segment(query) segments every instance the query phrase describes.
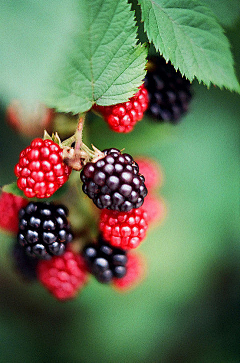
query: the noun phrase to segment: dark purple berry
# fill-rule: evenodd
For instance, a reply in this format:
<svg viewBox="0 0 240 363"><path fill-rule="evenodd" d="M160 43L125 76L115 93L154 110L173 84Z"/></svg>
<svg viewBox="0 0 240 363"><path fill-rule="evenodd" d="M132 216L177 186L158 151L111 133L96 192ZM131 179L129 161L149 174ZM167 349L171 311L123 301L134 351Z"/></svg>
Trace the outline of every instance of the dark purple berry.
<svg viewBox="0 0 240 363"><path fill-rule="evenodd" d="M100 236L97 243L90 243L84 247L82 254L85 260L88 267L90 273L94 275L97 280L102 283L110 283L114 277L117 278L123 278L126 274L126 267L127 259L126 252L122 249L111 246Z"/></svg>
<svg viewBox="0 0 240 363"><path fill-rule="evenodd" d="M26 207L20 210L19 217L19 230L17 238L18 242L29 256L45 259L49 259L54 255L61 255L65 252L66 244L72 240L72 234L69 222L68 223L67 216L68 212L66 207L61 205L55 205L51 203L39 202L30 202Z"/></svg>
<svg viewBox="0 0 240 363"><path fill-rule="evenodd" d="M80 173L83 184L82 188L84 193L88 195L93 201L96 206L101 209L108 209L120 211L129 211L135 208L139 208L143 203L144 199L147 194L147 190L144 183L145 179L139 172L139 168L137 164L129 154L122 154L118 149L113 148L102 151L106 156L94 163L88 162Z"/></svg>
<svg viewBox="0 0 240 363"><path fill-rule="evenodd" d="M192 97L191 88L191 84L178 70L177 72L171 63L167 63L163 57L157 56L152 56L148 58L148 70L145 79L145 86L148 92L149 100L149 104L147 112L155 121L163 122L166 121L176 124L189 107L189 103Z"/></svg>
<svg viewBox="0 0 240 363"><path fill-rule="evenodd" d="M37 259L26 254L26 251L24 247L22 247L19 243L15 243L17 244L14 244L12 252L13 256L14 267L16 270L21 276L25 281L32 281L37 280L37 275L36 270L38 261Z"/></svg>

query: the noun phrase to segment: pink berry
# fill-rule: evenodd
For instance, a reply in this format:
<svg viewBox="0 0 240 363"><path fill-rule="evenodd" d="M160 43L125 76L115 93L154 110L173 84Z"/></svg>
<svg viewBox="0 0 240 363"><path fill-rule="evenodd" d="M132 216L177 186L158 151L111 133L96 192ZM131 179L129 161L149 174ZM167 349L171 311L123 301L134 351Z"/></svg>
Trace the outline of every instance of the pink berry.
<svg viewBox="0 0 240 363"><path fill-rule="evenodd" d="M141 208L133 209L129 212L121 212L103 209L101 213L100 218L99 228L102 233L104 239L108 242L113 246L127 250L135 248L144 240L148 226L147 223L147 214L142 207Z"/></svg>
<svg viewBox="0 0 240 363"><path fill-rule="evenodd" d="M148 94L146 88L142 85L141 85L138 92L131 98L130 98L128 102L118 104L110 106L102 106L94 105L93 109L100 113L109 126L113 131L123 133L127 133L131 131L136 123L142 119L144 113L147 109L148 105Z"/></svg>
<svg viewBox="0 0 240 363"><path fill-rule="evenodd" d="M147 214L147 221L149 226L153 227L159 224L165 219L166 215L166 205L163 199L158 197L159 196L149 193L146 197L144 201L144 205L140 208L144 209Z"/></svg>
<svg viewBox="0 0 240 363"><path fill-rule="evenodd" d="M72 169L65 164L64 163L62 157L62 148L51 140L44 140L37 138L32 141L30 145L21 152L18 164L16 164L14 171L17 178L17 185L24 193L26 197L31 198L35 197L40 198L48 198L67 181Z"/></svg>
<svg viewBox="0 0 240 363"><path fill-rule="evenodd" d="M37 267L37 274L40 281L46 288L52 294L59 300L66 300L74 298L80 290L84 287L88 280L88 274L86 266L83 257L80 255L68 250L61 256L55 256L50 260L40 260Z"/></svg>
<svg viewBox="0 0 240 363"><path fill-rule="evenodd" d="M163 179L163 175L161 169L159 165L156 161L149 157L144 156L140 156L135 158L135 160L139 167L139 172L144 175L145 179L145 183L148 190L149 191L151 191L161 186Z"/></svg>
<svg viewBox="0 0 240 363"><path fill-rule="evenodd" d="M23 208L28 204L28 200L25 199L19 196L14 195L10 193L4 192L3 191L0 197L0 228L1 228L7 231L17 233L18 231L18 222L19 224L18 214L21 208Z"/></svg>
<svg viewBox="0 0 240 363"><path fill-rule="evenodd" d="M7 108L6 113L6 121L15 131L27 136L36 137L42 134L45 129L49 128L52 122L54 117L54 113L53 109L49 109L44 105L38 102L28 105L18 100L13 100Z"/></svg>
<svg viewBox="0 0 240 363"><path fill-rule="evenodd" d="M126 275L120 279L114 278L112 284L112 285L117 291L122 292L126 292L132 289L141 283L145 277L146 273L147 267L146 261L143 255L141 254L128 253L128 258L126 266L126 271L127 269Z"/></svg>

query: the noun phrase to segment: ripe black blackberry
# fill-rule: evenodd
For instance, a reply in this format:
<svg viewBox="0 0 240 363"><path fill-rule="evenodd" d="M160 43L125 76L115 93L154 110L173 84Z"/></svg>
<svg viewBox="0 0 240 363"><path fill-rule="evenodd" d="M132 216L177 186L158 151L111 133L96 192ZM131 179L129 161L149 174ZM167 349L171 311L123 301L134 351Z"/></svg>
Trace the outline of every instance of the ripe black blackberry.
<svg viewBox="0 0 240 363"><path fill-rule="evenodd" d="M138 165L129 154L122 154L118 149L112 148L110 149L103 150L105 157L101 158L95 163L90 162L85 165L81 172L81 179L83 182L82 188L84 193L88 195L93 201L96 206L101 209L108 209L120 211L129 211L134 208L138 208L143 204L144 198L147 194L147 190L144 183L145 179L143 175L140 174Z"/></svg>
<svg viewBox="0 0 240 363"><path fill-rule="evenodd" d="M88 267L90 273L94 275L99 282L104 283L110 283L113 278L121 278L125 276L127 271L126 270L127 257L125 251L121 249L112 247L107 243L100 237L97 243L90 243L84 247L82 254L85 260Z"/></svg>
<svg viewBox="0 0 240 363"><path fill-rule="evenodd" d="M26 207L21 209L19 213L19 230L17 239L21 246L23 246L27 254L33 257L38 257L44 259L49 259L54 255L62 255L66 249L66 244L72 240L72 235L69 223L67 219L67 209L61 205L55 205L51 203L41 202L30 202Z"/></svg>
<svg viewBox="0 0 240 363"><path fill-rule="evenodd" d="M31 257L27 255L25 250L19 243L15 243L12 251L14 267L16 270L21 276L25 281L32 281L37 280L37 275L36 271L38 260L35 258Z"/></svg>
<svg viewBox="0 0 240 363"><path fill-rule="evenodd" d="M148 91L149 100L149 104L147 112L154 120L162 122L167 121L176 124L181 117L188 109L190 101L192 97L191 88L191 84L178 70L177 72L171 63L167 63L163 57L155 56L148 57L148 68L145 80L145 86Z"/></svg>

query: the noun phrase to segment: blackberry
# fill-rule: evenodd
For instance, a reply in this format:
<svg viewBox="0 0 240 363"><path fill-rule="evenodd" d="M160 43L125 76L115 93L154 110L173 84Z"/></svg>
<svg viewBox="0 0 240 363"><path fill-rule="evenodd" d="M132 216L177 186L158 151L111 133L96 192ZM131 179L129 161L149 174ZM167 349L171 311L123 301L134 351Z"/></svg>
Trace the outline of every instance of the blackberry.
<svg viewBox="0 0 240 363"><path fill-rule="evenodd" d="M192 97L191 88L191 84L178 70L177 72L171 63L167 63L163 57L153 56L148 58L148 70L145 79L145 86L148 92L149 100L149 104L147 112L156 121L168 121L175 124L188 109L190 101Z"/></svg>
<svg viewBox="0 0 240 363"><path fill-rule="evenodd" d="M101 209L108 209L120 211L129 211L134 208L138 208L143 204L144 198L147 194L147 189L144 183L145 179L143 175L140 174L138 165L129 154L122 154L118 149L112 148L108 149L102 151L106 155L95 163L90 162L85 165L80 174L83 184L82 188L84 193L88 195L93 201L96 206Z"/></svg>
<svg viewBox="0 0 240 363"><path fill-rule="evenodd" d="M104 283L110 283L113 278L121 278L125 276L127 271L126 270L127 257L125 251L119 248L115 248L107 243L101 238L100 238L97 243L90 243L84 247L82 254L85 261L89 269L89 272L94 275L99 282Z"/></svg>
<svg viewBox="0 0 240 363"><path fill-rule="evenodd" d="M26 207L21 209L19 213L19 231L17 237L18 242L23 246L27 254L34 257L38 257L44 259L49 259L54 255L62 255L65 250L66 244L72 240L72 235L70 225L67 219L67 209L61 205L55 205L51 203L41 202L30 202Z"/></svg>
<svg viewBox="0 0 240 363"><path fill-rule="evenodd" d="M17 272L19 272L25 281L32 281L37 280L37 272L36 272L38 260L35 258L31 257L27 255L25 250L19 243L15 243L13 247L12 254L13 258L14 266Z"/></svg>

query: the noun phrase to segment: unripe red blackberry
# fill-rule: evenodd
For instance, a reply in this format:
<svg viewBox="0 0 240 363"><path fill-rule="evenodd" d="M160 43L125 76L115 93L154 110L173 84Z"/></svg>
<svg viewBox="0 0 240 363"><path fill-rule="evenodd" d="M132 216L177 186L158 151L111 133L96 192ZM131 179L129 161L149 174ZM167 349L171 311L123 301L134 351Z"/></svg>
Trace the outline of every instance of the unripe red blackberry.
<svg viewBox="0 0 240 363"><path fill-rule="evenodd" d="M89 272L94 275L97 280L102 283L110 283L114 277L118 279L123 277L126 273L126 269L127 257L125 252L121 249L112 247L107 243L100 236L98 243L90 243L85 246L82 253L84 259L89 269Z"/></svg>
<svg viewBox="0 0 240 363"><path fill-rule="evenodd" d="M20 209L24 207L28 204L28 200L19 196L14 195L10 193L4 192L2 192L0 198L0 228L4 229L5 231L17 233L18 231L18 225L19 221L18 214Z"/></svg>
<svg viewBox="0 0 240 363"><path fill-rule="evenodd" d="M148 94L146 88L142 84L138 92L126 102L110 106L102 106L94 105L93 109L100 113L109 126L113 131L123 133L127 133L131 131L137 122L143 118L143 115L146 110L148 106Z"/></svg>
<svg viewBox="0 0 240 363"><path fill-rule="evenodd" d="M165 218L167 213L167 209L166 204L163 198L161 198L156 194L151 193L153 194L148 194L148 195L145 200L144 206L142 207L147 214L147 220L149 227L155 227L164 221Z"/></svg>
<svg viewBox="0 0 240 363"><path fill-rule="evenodd" d="M139 172L145 176L145 184L148 190L148 192L150 192L158 188L162 185L163 179L163 174L159 164L153 159L147 156L140 156L136 158L135 159L139 167Z"/></svg>
<svg viewBox="0 0 240 363"><path fill-rule="evenodd" d="M150 114L155 121L168 121L175 124L188 109L190 101L192 97L191 90L191 84L178 70L177 72L171 63L167 63L163 57L155 56L148 57L147 73L145 79L145 86L148 92L149 99L148 114Z"/></svg>
<svg viewBox="0 0 240 363"><path fill-rule="evenodd" d="M21 134L25 135L29 137L35 137L39 136L43 134L44 130L51 129L51 125L54 117L54 113L53 109L48 109L45 105L38 102L26 104L19 100L13 100L8 106L6 112L6 120L9 125L17 132Z"/></svg>
<svg viewBox="0 0 240 363"><path fill-rule="evenodd" d="M40 281L49 291L53 295L59 300L63 301L74 298L80 290L84 287L88 280L88 274L86 266L82 256L71 251L72 250L68 250L61 256L54 256L50 261L43 260L39 261L37 268L37 274Z"/></svg>
<svg viewBox="0 0 240 363"><path fill-rule="evenodd" d="M126 270L127 270L126 274L123 278L119 279L114 278L112 282L112 286L119 292L126 292L134 288L141 283L144 279L146 275L147 269L147 264L144 255L138 253L138 254L130 252L129 254L128 252L128 260L126 266Z"/></svg>
<svg viewBox="0 0 240 363"><path fill-rule="evenodd" d="M63 150L59 145L51 140L44 140L37 138L31 142L31 144L20 153L19 161L16 165L14 171L18 179L17 181L17 185L24 193L26 197L31 198L35 197L40 198L48 198L67 181L72 170L71 168L64 163L62 158Z"/></svg>
<svg viewBox="0 0 240 363"><path fill-rule="evenodd" d="M81 172L81 179L83 182L83 192L89 196L97 207L101 209L108 209L120 211L129 211L134 208L138 208L143 204L144 198L147 194L147 190L144 183L145 179L144 176L139 173L139 169L137 164L129 154L122 154L118 149L112 148L103 151L105 157L101 158L95 163L90 162L85 165Z"/></svg>
<svg viewBox="0 0 240 363"><path fill-rule="evenodd" d="M49 259L54 255L61 255L65 252L66 244L72 240L72 234L70 225L67 219L67 209L61 205L55 205L51 203L35 202L30 202L26 207L21 209L19 213L19 230L17 239L20 245L24 247L27 254L34 257L38 257L44 259Z"/></svg>
<svg viewBox="0 0 240 363"><path fill-rule="evenodd" d="M147 221L147 214L143 208L134 209L129 212L120 212L103 209L101 213L99 227L104 239L113 246L127 250L132 249L138 247L140 243L144 240L148 226Z"/></svg>

